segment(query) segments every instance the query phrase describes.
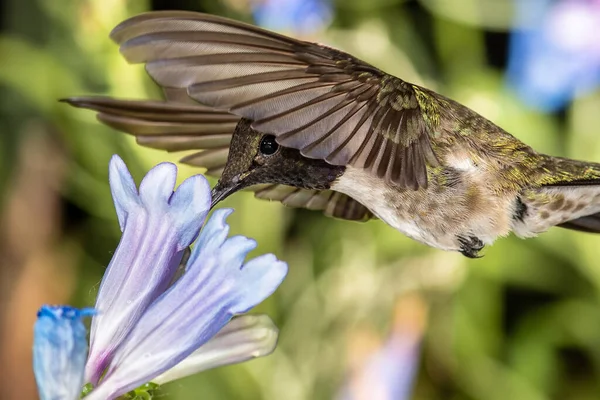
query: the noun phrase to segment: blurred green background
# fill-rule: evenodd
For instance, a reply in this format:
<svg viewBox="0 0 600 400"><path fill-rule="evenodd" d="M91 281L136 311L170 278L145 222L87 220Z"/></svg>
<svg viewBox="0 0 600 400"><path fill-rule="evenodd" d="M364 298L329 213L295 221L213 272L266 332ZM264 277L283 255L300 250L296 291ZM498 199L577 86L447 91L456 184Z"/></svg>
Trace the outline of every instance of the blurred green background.
<svg viewBox="0 0 600 400"><path fill-rule="evenodd" d="M428 248L405 237L378 221L362 224L328 219L320 214L257 200L249 193L239 193L222 204L237 209L230 219L232 231L258 239L259 253L273 252L290 264L290 274L278 291L256 310L270 315L280 328L280 343L273 355L243 364L218 369L166 385L160 392L160 399L276 399L295 400L336 398L343 385L368 387L353 398L378 400L373 387L380 383L361 380L361 368L392 334L422 340L420 353L404 355L406 366L418 361L412 399L476 399L489 400L600 399L600 237L557 229L525 242L512 237L501 239L478 261ZM107 182L107 162L113 153L121 155L138 181L151 166L163 160L176 161L182 156L137 147L132 139L97 123L93 113L71 108L56 99L73 95L100 94L131 98L159 97L159 92L140 66L127 66L107 33L126 17L151 9L182 9L209 12L251 22L262 0L178 0L174 1L70 0L0 0L0 400L37 399L31 368L32 326L37 308L44 303L93 304L98 285L120 236ZM275 27L282 32L341 48L399 77L430 88L466 104L537 149L555 155L600 161L600 92L591 90L551 114L528 108L506 84L506 70L515 3L501 0L337 0L327 3L321 19L303 27ZM181 166L180 179L203 171Z"/></svg>

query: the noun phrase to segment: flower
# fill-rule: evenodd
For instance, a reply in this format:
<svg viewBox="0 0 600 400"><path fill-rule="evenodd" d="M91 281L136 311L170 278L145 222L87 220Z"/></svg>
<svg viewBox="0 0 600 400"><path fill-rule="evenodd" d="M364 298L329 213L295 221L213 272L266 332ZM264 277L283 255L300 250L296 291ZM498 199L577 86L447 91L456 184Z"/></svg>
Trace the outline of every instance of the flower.
<svg viewBox="0 0 600 400"><path fill-rule="evenodd" d="M42 307L35 329L34 352L34 367L41 399L73 400L79 397L85 378L94 386L87 400L113 399L153 380L160 384L211 368L243 361L272 353L277 341L278 330L267 316L241 315L259 303L275 291L287 274L287 265L269 253L244 262L247 253L256 247L255 241L243 236L228 237L229 229L225 219L234 210L224 209L216 211L204 226L181 275L179 269L185 251L198 235L210 207L210 189L204 177L196 176L187 179L175 190L176 166L165 162L153 168L142 181L138 191L126 166L118 156L113 156L109 166L109 180L119 222L123 235L101 283L95 309L80 310L69 307ZM87 350L86 331L80 319L92 314L91 347L86 363Z"/></svg>
<svg viewBox="0 0 600 400"><path fill-rule="evenodd" d="M396 305L392 331L387 340L377 348L364 354L358 354L358 361L352 370L348 380L337 396L337 400L409 400L419 362L421 340L426 327L427 311L427 305L419 294L414 294L401 298ZM365 347L364 343L372 340L365 340L364 335L353 343L352 351L357 354Z"/></svg>
<svg viewBox="0 0 600 400"><path fill-rule="evenodd" d="M563 0L556 2L545 0L516 1L517 13L517 27L511 36L508 73L508 83L517 90L518 95L528 104L545 111L553 111L562 107L575 96L580 93L591 89L600 83L600 43L597 39L597 31L600 24L600 0Z"/></svg>
<svg viewBox="0 0 600 400"><path fill-rule="evenodd" d="M146 175L137 192L132 178L122 160L114 155L109 168L109 180L123 236L102 281L96 304L98 312L92 323L90 354L86 368L86 376L95 387L86 399L112 399L150 381L181 363L179 375L188 364L187 371L200 370L250 358L255 355L272 351L274 344L250 340L261 326L273 332L273 328L263 318L253 329L248 319L235 320L225 327L235 315L246 312L272 294L287 274L287 265L269 253L244 263L247 253L256 247L255 241L242 236L228 237L229 227L225 220L232 210L224 209L215 211L202 230L181 277L174 279L184 251L195 239L210 207L210 189L204 177L196 176L185 180L175 192L176 166L167 163L159 164ZM185 360L196 351L205 359ZM220 346L236 345L228 350ZM212 344L208 341L216 335Z"/></svg>
<svg viewBox="0 0 600 400"><path fill-rule="evenodd" d="M41 400L74 400L79 399L83 383L83 373L88 350L85 325L81 322L83 318L95 314L93 309L78 309L66 306L50 306L44 305L38 312L38 318L34 327L33 368Z"/></svg>
<svg viewBox="0 0 600 400"><path fill-rule="evenodd" d="M258 24L267 28L277 30L291 30L299 34L305 34L313 32L327 25L331 19L332 15L331 5L329 0L263 0L253 3L253 14Z"/></svg>

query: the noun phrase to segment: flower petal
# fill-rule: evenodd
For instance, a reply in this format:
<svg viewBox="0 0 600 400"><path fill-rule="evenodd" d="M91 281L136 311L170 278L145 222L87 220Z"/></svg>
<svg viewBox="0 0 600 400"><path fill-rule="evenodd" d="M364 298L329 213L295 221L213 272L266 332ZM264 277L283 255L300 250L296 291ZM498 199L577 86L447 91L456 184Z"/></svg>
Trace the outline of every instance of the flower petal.
<svg viewBox="0 0 600 400"><path fill-rule="evenodd" d="M251 260L243 266L238 277L240 290L237 294L237 304L232 309L232 313L239 314L246 312L264 299L272 294L281 283L287 273L287 264L279 260L272 254L265 254Z"/></svg>
<svg viewBox="0 0 600 400"><path fill-rule="evenodd" d="M203 176L194 176L180 185L184 192L178 195L179 189L173 194L173 187L176 177L176 166L164 162L151 170L142 181L139 197L133 197L129 183L129 173L119 157L112 157L110 169L113 173L110 187L114 184L113 193L124 196L115 198L118 212L125 216L122 238L102 280L96 304L99 314L93 319L90 337L90 354L86 368L86 380L95 385L112 358L113 354L149 305L168 288L180 263L184 251L196 237L210 207L210 187ZM204 191L190 196L192 190Z"/></svg>
<svg viewBox="0 0 600 400"><path fill-rule="evenodd" d="M136 187L134 181L123 160L117 155L113 155L109 164L109 180L111 191L121 230L123 232L129 211L139 205L139 200Z"/></svg>
<svg viewBox="0 0 600 400"><path fill-rule="evenodd" d="M173 193L177 174L177 168L174 164L165 162L157 165L149 171L140 183L139 192L139 197L141 201L146 208L161 207L159 206L167 207L170 199Z"/></svg>
<svg viewBox="0 0 600 400"><path fill-rule="evenodd" d="M201 175L195 175L185 180L177 189L174 193L169 203L172 208L180 211L175 215L180 217L180 219L175 219L175 223L178 231L180 231L180 245L182 250L188 247L190 243L196 239L199 227L195 224L189 224L187 216L191 214L203 214L205 219L208 210L210 209L211 197L211 190L208 181Z"/></svg>
<svg viewBox="0 0 600 400"><path fill-rule="evenodd" d="M216 241L204 240L208 248L195 247L194 252L202 256L195 258L182 277L148 308L143 317L132 329L122 346L118 348L105 376L88 400L113 398L153 379L176 365L209 340L229 322L233 315L253 307L275 291L287 273L287 265L271 255L257 258L242 266L243 258L255 245L253 240L239 236L228 239L219 246ZM208 221L207 226L213 230L213 236L223 235L214 227L221 226L222 230L228 230L227 225L221 225L223 213L217 213L217 222Z"/></svg>
<svg viewBox="0 0 600 400"><path fill-rule="evenodd" d="M211 217L203 228L188 261L189 265L193 265L198 258L207 254L211 254L219 248L227 238L229 231L229 227L225 220L233 211L233 209L224 209L226 208L214 211Z"/></svg>
<svg viewBox="0 0 600 400"><path fill-rule="evenodd" d="M273 352L276 346L278 337L278 329L267 315L243 315L234 318L210 340L174 367L152 380L159 385L213 368L238 363L259 357L265 356Z"/></svg>
<svg viewBox="0 0 600 400"><path fill-rule="evenodd" d="M86 334L86 329L82 322L82 318L94 314L94 309L80 309L64 306L42 306L38 313L38 319L34 328L33 363L35 376L41 400L78 400L83 386L83 372L88 350Z"/></svg>

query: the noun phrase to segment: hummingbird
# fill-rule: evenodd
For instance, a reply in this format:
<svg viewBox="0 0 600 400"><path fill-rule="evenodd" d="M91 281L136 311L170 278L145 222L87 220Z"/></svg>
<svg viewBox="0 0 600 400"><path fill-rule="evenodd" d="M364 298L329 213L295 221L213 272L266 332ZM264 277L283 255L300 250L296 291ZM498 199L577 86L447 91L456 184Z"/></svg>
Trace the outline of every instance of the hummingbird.
<svg viewBox="0 0 600 400"><path fill-rule="evenodd" d="M253 190L257 198L280 201L285 205L323 211L325 215L359 222L377 218L411 238L438 249L459 252L468 257L477 258L483 247L512 232L522 238L534 237L554 226L588 232L600 233L600 164L541 154L476 112L442 95L389 74L349 54L324 45L298 40L241 22L214 15L179 11L161 11L139 14L119 24L110 34L129 63L144 63L147 73L164 90L165 100L125 100L94 96L63 99L73 106L95 110L100 121L116 129L134 135L140 145L172 152L195 150L180 162L206 168L206 174L220 178L213 190L213 205L241 189Z"/></svg>

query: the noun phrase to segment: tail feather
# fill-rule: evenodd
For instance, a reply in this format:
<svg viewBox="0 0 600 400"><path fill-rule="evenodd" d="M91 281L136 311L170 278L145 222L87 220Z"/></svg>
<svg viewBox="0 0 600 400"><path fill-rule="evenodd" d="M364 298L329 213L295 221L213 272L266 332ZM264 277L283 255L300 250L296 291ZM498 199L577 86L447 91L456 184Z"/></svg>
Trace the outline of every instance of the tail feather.
<svg viewBox="0 0 600 400"><path fill-rule="evenodd" d="M575 230L583 232L592 233L600 233L600 213L590 215L574 219L558 225L557 226L568 229Z"/></svg>
<svg viewBox="0 0 600 400"><path fill-rule="evenodd" d="M539 168L542 173L538 182L544 187L561 187L584 186L589 186L600 185L600 164L591 162L582 161L559 157L545 156L544 162Z"/></svg>
<svg viewBox="0 0 600 400"><path fill-rule="evenodd" d="M522 237L529 237L545 231L554 226L586 232L600 233L600 164L557 157L543 156L541 164L537 165L533 173L532 181L534 184L532 188L526 189L521 199L526 209L524 216L515 226L515 233Z"/></svg>
<svg viewBox="0 0 600 400"><path fill-rule="evenodd" d="M552 174L551 182L542 186L549 188L563 189L565 197L582 197L579 203L584 216L577 216L577 212L573 212L575 218L569 220L556 226L588 233L600 233L600 213L596 212L600 207L599 205L600 189L600 164L558 157L550 157L549 160L553 165L552 169L557 172ZM589 195L585 197L584 192ZM582 196L577 196L579 192ZM585 215L586 212L591 214Z"/></svg>

